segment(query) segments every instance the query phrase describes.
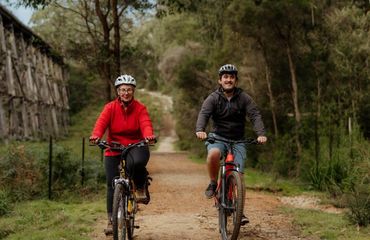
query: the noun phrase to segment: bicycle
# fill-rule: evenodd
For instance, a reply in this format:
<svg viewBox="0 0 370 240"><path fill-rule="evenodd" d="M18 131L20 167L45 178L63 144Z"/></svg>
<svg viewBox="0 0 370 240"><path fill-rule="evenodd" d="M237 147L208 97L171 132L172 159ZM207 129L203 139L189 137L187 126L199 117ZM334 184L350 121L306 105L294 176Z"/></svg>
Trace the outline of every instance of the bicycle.
<svg viewBox="0 0 370 240"><path fill-rule="evenodd" d="M135 215L138 209L137 204L136 198L134 193L135 189L133 181L127 172L126 163L126 159L128 150L134 147L142 147L150 144L147 140L143 140L137 143L132 144L125 146L119 143L113 142L109 143L105 141L99 140L96 144L102 149L108 148L113 151L120 151L121 153L120 171L120 176L115 178L112 183L114 187L113 203L112 216L113 238L115 240L132 240L134 233L134 229L139 227L135 225ZM148 190L149 180L152 180L149 176L145 185L147 198L143 203L145 204L149 203L150 199L150 195Z"/></svg>
<svg viewBox="0 0 370 240"><path fill-rule="evenodd" d="M234 162L234 145L238 143L244 143L248 145L258 143L256 139L236 140L230 140L216 136L207 137L207 141L211 143L218 141L225 143L227 147L227 152L225 157L221 157L221 160L219 173L219 177L216 190L214 197L215 205L218 210L219 220L219 229L222 240L236 240L238 237L242 221L244 206L244 190L245 190L238 164Z"/></svg>

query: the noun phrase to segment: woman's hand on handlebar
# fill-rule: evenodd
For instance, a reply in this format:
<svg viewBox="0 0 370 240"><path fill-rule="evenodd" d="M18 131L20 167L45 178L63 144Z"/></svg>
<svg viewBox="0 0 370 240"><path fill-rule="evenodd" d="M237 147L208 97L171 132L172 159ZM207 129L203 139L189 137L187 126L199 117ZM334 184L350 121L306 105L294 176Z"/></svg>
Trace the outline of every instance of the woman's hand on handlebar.
<svg viewBox="0 0 370 240"><path fill-rule="evenodd" d="M157 142L157 139L155 135L149 135L151 136L147 136L146 135L145 140L148 141L149 144L153 144Z"/></svg>
<svg viewBox="0 0 370 240"><path fill-rule="evenodd" d="M196 132L197 139L198 138L202 140L205 140L207 137L207 133L205 132Z"/></svg>
<svg viewBox="0 0 370 240"><path fill-rule="evenodd" d="M89 139L90 144L95 145L99 142L100 138L96 136L90 136Z"/></svg>

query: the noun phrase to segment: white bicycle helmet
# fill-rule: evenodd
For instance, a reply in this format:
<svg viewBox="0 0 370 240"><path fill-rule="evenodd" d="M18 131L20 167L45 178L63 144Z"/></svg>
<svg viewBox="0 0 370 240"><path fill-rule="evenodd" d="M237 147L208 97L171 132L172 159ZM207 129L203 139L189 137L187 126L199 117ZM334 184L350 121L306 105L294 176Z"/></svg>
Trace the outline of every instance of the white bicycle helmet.
<svg viewBox="0 0 370 240"><path fill-rule="evenodd" d="M125 84L134 85L132 86L136 87L136 81L131 75L127 75L125 74L120 76L115 80L115 84L114 84L116 88L120 85Z"/></svg>
<svg viewBox="0 0 370 240"><path fill-rule="evenodd" d="M236 67L234 65L230 64L228 64L221 66L221 68L219 70L219 74L220 76L225 73L227 73L236 74L237 76L238 71Z"/></svg>

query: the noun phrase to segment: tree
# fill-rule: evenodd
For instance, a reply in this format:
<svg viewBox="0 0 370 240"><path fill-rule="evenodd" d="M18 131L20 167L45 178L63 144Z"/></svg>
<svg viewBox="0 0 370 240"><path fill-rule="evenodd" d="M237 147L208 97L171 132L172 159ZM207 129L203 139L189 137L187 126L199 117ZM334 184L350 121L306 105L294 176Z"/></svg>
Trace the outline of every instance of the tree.
<svg viewBox="0 0 370 240"><path fill-rule="evenodd" d="M115 0L96 0L92 1L82 0L68 2L62 1L56 1L50 4L43 10L41 14L47 14L51 10L59 13L59 17L50 13L53 18L45 25L45 20L42 16L35 20L34 25L36 30L45 26L44 30L49 27L52 21L57 21L53 24L61 25L61 21L68 25L72 34L67 35L72 37L69 40L74 48L75 56L81 54L77 59L82 59L87 65L92 67L105 84L105 94L106 101L110 101L112 92L113 81L117 75L121 74L121 31L129 32L133 25L133 18L136 13L141 13L152 6L148 0L124 1L122 4ZM63 36L58 34L56 29L50 29L55 33L54 36L59 36L59 41L66 43ZM48 33L43 36L48 40ZM74 36L79 36L78 40ZM113 40L110 36L113 35Z"/></svg>

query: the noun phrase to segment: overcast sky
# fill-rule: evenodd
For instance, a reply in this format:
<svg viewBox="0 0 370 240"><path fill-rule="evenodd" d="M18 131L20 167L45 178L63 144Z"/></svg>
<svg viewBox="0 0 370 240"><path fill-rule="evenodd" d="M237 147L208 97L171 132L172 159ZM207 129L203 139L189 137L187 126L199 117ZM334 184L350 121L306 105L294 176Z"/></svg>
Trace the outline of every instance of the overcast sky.
<svg viewBox="0 0 370 240"><path fill-rule="evenodd" d="M22 6L20 7L10 6L10 4L5 2L4 0L0 0L0 4L1 4L4 6L10 11L22 22L27 26L29 26L29 21L32 15L33 9L29 8L26 8Z"/></svg>

